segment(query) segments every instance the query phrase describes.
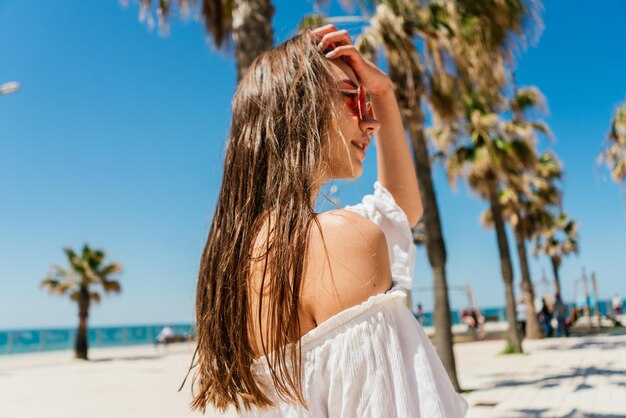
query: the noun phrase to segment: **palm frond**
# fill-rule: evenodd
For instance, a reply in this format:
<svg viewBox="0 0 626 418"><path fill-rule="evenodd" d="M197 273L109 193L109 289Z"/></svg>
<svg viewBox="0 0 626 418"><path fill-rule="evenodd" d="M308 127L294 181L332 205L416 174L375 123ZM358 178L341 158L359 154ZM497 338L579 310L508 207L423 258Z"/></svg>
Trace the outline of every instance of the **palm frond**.
<svg viewBox="0 0 626 418"><path fill-rule="evenodd" d="M76 253L73 249L69 247L65 247L63 250L65 253L67 258L70 265L73 269L80 268L81 268L81 264L80 259Z"/></svg>
<svg viewBox="0 0 626 418"><path fill-rule="evenodd" d="M102 286L106 294L107 293L121 293L121 285L118 281L112 280L107 280L102 282Z"/></svg>
<svg viewBox="0 0 626 418"><path fill-rule="evenodd" d="M90 300L95 303L98 304L101 302L101 296L97 291L96 293L95 291L90 293Z"/></svg>
<svg viewBox="0 0 626 418"><path fill-rule="evenodd" d="M511 109L515 112L524 112L531 109L534 110L547 111L547 106L545 97L541 91L536 87L531 86L527 87L522 87L517 90L511 101Z"/></svg>
<svg viewBox="0 0 626 418"><path fill-rule="evenodd" d="M626 180L626 102L618 107L612 120L609 134L607 137L607 144L605 148L598 158L598 162L605 165L610 171L612 179L618 183L624 183Z"/></svg>
<svg viewBox="0 0 626 418"><path fill-rule="evenodd" d="M310 14L304 15L300 21L298 28L298 32L301 33L305 32L307 30L316 28L324 25L328 23L327 17L321 14L314 13Z"/></svg>
<svg viewBox="0 0 626 418"><path fill-rule="evenodd" d="M121 273L123 267L118 263L111 263L101 266L106 256L104 251L91 249L86 243L82 248L80 257L70 246L63 249L67 257L70 268L67 269L54 265L46 278L42 280L41 287L48 289L51 294L69 294L71 300L78 300L80 297L79 289L84 288L88 289L94 285L101 285L106 293L112 292L117 293L121 293L121 286L119 282L115 280L111 280L110 276Z"/></svg>
<svg viewBox="0 0 626 418"><path fill-rule="evenodd" d="M463 110L462 103L458 100L461 93L461 89L457 78L445 71L440 71L430 75L429 79L428 100L434 111L434 115L437 119L436 124L444 126L454 122L462 115Z"/></svg>
<svg viewBox="0 0 626 418"><path fill-rule="evenodd" d="M361 54L367 59L373 62L376 62L378 57L377 56L378 47L383 43L378 37L375 31L370 27L363 29L361 34L357 37L355 41L355 45Z"/></svg>
<svg viewBox="0 0 626 418"><path fill-rule="evenodd" d="M217 48L221 48L227 45L233 30L233 20L234 0L140 0L139 21L146 24L150 30L158 24L159 33L163 35L169 33L169 23L172 17L174 10L177 10L181 19L187 20L191 14L197 15L204 24L206 32L212 38L214 43ZM154 14L156 14L158 20L155 24ZM193 7L199 3L199 8Z"/></svg>
<svg viewBox="0 0 626 418"><path fill-rule="evenodd" d="M494 227L493 214L490 208L486 208L481 214L480 217L480 224L485 228L492 228Z"/></svg>
<svg viewBox="0 0 626 418"><path fill-rule="evenodd" d="M49 277L42 280L40 287L48 290L49 294L56 295L62 295L67 293L77 288L79 283L75 282L77 281L64 279L60 280L52 277Z"/></svg>
<svg viewBox="0 0 626 418"><path fill-rule="evenodd" d="M531 125L535 131L539 132L546 136L549 139L553 139L554 135L549 127L546 122L542 121L535 121L531 123Z"/></svg>
<svg viewBox="0 0 626 418"><path fill-rule="evenodd" d="M122 271L122 266L118 263L111 263L102 268L98 273L101 276L108 276L116 274L120 274Z"/></svg>

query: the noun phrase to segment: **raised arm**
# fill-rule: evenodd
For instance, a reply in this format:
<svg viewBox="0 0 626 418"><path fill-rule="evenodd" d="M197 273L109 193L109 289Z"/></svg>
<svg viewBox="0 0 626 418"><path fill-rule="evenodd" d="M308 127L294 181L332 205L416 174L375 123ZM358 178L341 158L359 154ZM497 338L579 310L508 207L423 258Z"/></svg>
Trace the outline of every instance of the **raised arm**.
<svg viewBox="0 0 626 418"><path fill-rule="evenodd" d="M415 225L421 217L423 210L413 161L400 114L399 107L390 82L387 90L377 94L370 93L371 100L375 111L376 118L380 121L381 125L376 138L377 160L378 180L393 196L397 203L406 213L410 226Z"/></svg>

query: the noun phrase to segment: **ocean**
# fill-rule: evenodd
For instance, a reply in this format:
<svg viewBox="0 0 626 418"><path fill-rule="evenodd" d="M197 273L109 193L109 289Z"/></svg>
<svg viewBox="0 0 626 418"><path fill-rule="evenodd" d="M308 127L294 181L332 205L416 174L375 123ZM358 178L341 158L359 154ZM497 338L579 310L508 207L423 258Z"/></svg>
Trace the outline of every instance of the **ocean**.
<svg viewBox="0 0 626 418"><path fill-rule="evenodd" d="M76 335L76 327L72 328L40 329L21 329L0 331L0 355L40 352L73 349ZM121 326L101 327L90 327L88 333L89 348L153 344L158 334L166 324L157 324L155 325ZM481 310L489 321L502 321L506 319L504 308L489 308ZM195 335L195 327L190 324L169 324L177 335ZM432 326L432 312L426 312L424 326ZM459 311L452 311L452 317L454 325L460 323Z"/></svg>
<svg viewBox="0 0 626 418"><path fill-rule="evenodd" d="M49 351L73 349L76 333L76 328L60 328L56 329L32 329L0 331L0 355ZM88 332L89 347L108 347L153 344L158 334L166 324L161 325L149 325L106 327L91 327ZM177 335L194 335L196 329L190 324L168 324Z"/></svg>
<svg viewBox="0 0 626 418"><path fill-rule="evenodd" d="M0 355L73 349L76 332L76 328L59 328L57 329L22 329L0 331ZM158 334L166 324L157 324L153 325L122 326L100 327L91 327L88 332L89 347L108 347L153 344ZM497 307L495 308L485 308L481 310L487 322L497 322L506 321L505 307ZM169 324L177 335L195 335L195 327L191 324ZM426 312L423 326L433 326L433 312ZM599 301L600 310L604 315L611 306L609 301ZM461 324L459 310L453 310L452 315L453 324ZM573 305L569 304L570 310Z"/></svg>

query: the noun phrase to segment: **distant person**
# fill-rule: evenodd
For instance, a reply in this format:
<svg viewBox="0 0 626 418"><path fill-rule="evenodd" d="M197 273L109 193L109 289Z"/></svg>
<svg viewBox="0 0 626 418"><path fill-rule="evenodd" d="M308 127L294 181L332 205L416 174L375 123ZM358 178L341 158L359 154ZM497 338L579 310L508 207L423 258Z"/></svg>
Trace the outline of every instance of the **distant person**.
<svg viewBox="0 0 626 418"><path fill-rule="evenodd" d="M470 309L466 308L464 308L460 311L460 315L462 320L470 329L474 327L475 325L475 321L472 315L471 314Z"/></svg>
<svg viewBox="0 0 626 418"><path fill-rule="evenodd" d="M162 329L158 335L157 334L156 340L157 344L167 344L171 338L172 339L176 335L173 329L169 325L165 325Z"/></svg>
<svg viewBox="0 0 626 418"><path fill-rule="evenodd" d="M526 303L524 298L522 296L516 306L516 315L517 323L521 333L522 337L526 337L526 326L528 318L528 307Z"/></svg>
<svg viewBox="0 0 626 418"><path fill-rule="evenodd" d="M461 310L460 315L463 322L467 325L470 332L476 339L480 339L484 337L484 332L483 328L484 318L480 312L478 312L473 308L465 308Z"/></svg>
<svg viewBox="0 0 626 418"><path fill-rule="evenodd" d="M546 300L544 296L542 299L542 305L541 309L539 313L539 319L543 329L544 335L547 337L551 337L553 333L551 322L552 317L552 313L549 308Z"/></svg>
<svg viewBox="0 0 626 418"><path fill-rule="evenodd" d="M568 312L568 307L562 302L559 292L555 296L555 302L553 308L553 315L557 322L557 337L561 337L563 334L567 337L569 337L569 330L566 323L567 316Z"/></svg>
<svg viewBox="0 0 626 418"><path fill-rule="evenodd" d="M614 316L616 317L622 313L623 301L621 297L616 293L613 298L612 301Z"/></svg>
<svg viewBox="0 0 626 418"><path fill-rule="evenodd" d="M425 315L421 304L418 304L416 309L414 313L414 315L420 324L423 324L425 319Z"/></svg>

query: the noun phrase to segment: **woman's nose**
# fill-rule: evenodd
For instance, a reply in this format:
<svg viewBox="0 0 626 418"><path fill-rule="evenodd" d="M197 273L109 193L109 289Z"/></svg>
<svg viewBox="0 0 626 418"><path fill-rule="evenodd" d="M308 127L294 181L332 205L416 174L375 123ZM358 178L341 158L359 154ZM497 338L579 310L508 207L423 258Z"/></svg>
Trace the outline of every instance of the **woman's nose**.
<svg viewBox="0 0 626 418"><path fill-rule="evenodd" d="M363 132L365 132L368 136L372 136L373 135L379 130L381 125L379 121L375 119L369 119L365 120L359 120L359 129Z"/></svg>

